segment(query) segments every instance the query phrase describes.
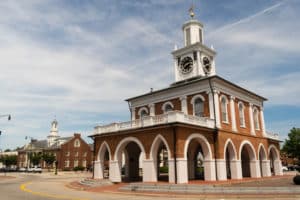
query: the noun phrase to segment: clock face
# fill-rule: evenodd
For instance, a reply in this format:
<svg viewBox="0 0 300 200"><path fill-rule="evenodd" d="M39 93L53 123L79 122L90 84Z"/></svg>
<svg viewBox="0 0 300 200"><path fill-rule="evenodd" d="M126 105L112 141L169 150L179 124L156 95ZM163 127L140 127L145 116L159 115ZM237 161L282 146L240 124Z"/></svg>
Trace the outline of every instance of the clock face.
<svg viewBox="0 0 300 200"><path fill-rule="evenodd" d="M211 71L211 65L210 61L208 57L204 57L203 60L203 64L205 72L208 73Z"/></svg>
<svg viewBox="0 0 300 200"><path fill-rule="evenodd" d="M185 59L184 57L180 63L180 70L182 74L185 74L190 73L193 69L193 59L190 57L185 57Z"/></svg>

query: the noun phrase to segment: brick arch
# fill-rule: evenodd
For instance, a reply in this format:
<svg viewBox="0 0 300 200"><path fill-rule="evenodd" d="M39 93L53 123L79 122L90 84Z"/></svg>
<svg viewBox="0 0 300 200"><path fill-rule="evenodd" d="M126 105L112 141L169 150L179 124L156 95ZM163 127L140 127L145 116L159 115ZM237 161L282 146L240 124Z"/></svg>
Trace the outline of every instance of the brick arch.
<svg viewBox="0 0 300 200"><path fill-rule="evenodd" d="M268 158L270 159L271 150L272 151L275 153L276 159L277 160L281 159L280 158L280 154L277 149L275 145L273 144L271 144L268 149Z"/></svg>
<svg viewBox="0 0 300 200"><path fill-rule="evenodd" d="M126 137L121 140L118 144L114 153L114 155L113 159L115 160L119 159L117 157L119 153L121 153L123 149L127 144L131 142L135 142L139 147L141 149L141 153L143 153L146 158L146 154L145 149L142 143L138 138L129 136L130 137Z"/></svg>
<svg viewBox="0 0 300 200"><path fill-rule="evenodd" d="M168 153L168 157L170 160L171 156L171 153L169 145L166 139L160 134L158 134L153 141L151 146L150 153L150 159L152 159L155 157L153 156L157 154L157 151L156 153L159 143L159 142L163 142L167 149Z"/></svg>
<svg viewBox="0 0 300 200"><path fill-rule="evenodd" d="M204 154L204 159L207 160L212 160L213 157L211 148L210 144L207 139L206 137L201 134L197 133L193 133L195 134L192 134L186 139L184 147L184 159L187 159L187 153L190 142L194 139L196 139L200 144Z"/></svg>
<svg viewBox="0 0 300 200"><path fill-rule="evenodd" d="M254 160L252 159L256 160L257 158L257 153L255 148L251 142L247 140L244 140L240 145L239 152L238 157L239 155L239 159L241 159L241 156L242 150L245 145L249 145L249 146L252 151L252 155L250 156L255 156L251 159Z"/></svg>
<svg viewBox="0 0 300 200"><path fill-rule="evenodd" d="M264 156L265 157L261 159L263 160L267 160L268 157L267 152L263 144L261 143L260 142L258 149L258 159L260 159L260 154L261 150Z"/></svg>
<svg viewBox="0 0 300 200"><path fill-rule="evenodd" d="M102 157L103 159L105 152L106 148L109 154L109 158L112 159L111 150L107 142L105 141L103 141L102 144L101 144L97 154L97 160L101 160Z"/></svg>
<svg viewBox="0 0 300 200"><path fill-rule="evenodd" d="M234 144L230 138L228 138L226 142L225 142L223 155L224 157L222 158L226 159L226 149L229 148L229 144L231 146L231 150L234 151L230 153L233 153L234 157L233 159L237 159L238 157L236 148Z"/></svg>

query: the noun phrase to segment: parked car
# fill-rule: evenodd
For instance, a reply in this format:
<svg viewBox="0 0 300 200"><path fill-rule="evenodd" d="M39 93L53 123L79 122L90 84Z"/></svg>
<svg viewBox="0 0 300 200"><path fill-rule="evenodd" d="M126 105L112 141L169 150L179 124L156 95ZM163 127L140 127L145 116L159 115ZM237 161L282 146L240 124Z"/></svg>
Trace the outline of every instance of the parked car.
<svg viewBox="0 0 300 200"><path fill-rule="evenodd" d="M288 171L288 167L286 166L282 166L282 171Z"/></svg>
<svg viewBox="0 0 300 200"><path fill-rule="evenodd" d="M42 168L41 168L37 166L33 167L29 168L28 167L27 172L32 173L42 173Z"/></svg>
<svg viewBox="0 0 300 200"><path fill-rule="evenodd" d="M20 167L18 171L21 172L26 172L28 170L26 168L22 167L21 169Z"/></svg>

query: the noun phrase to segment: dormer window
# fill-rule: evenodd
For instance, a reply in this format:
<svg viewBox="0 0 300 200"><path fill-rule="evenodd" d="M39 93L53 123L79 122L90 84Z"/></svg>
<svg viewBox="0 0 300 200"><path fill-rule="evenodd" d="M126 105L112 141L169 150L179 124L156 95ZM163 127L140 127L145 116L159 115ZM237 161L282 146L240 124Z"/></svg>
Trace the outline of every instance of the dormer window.
<svg viewBox="0 0 300 200"><path fill-rule="evenodd" d="M173 105L171 102L168 102L164 103L162 107L163 113L167 113L168 112L173 111L174 106Z"/></svg>
<svg viewBox="0 0 300 200"><path fill-rule="evenodd" d="M242 102L240 102L238 103L239 115L240 127L245 127L245 123L244 110L244 106Z"/></svg>
<svg viewBox="0 0 300 200"><path fill-rule="evenodd" d="M196 116L200 117L204 117L204 100L205 100L203 96L199 95L197 95L193 97L191 101L191 103L193 106L193 115Z"/></svg>
<svg viewBox="0 0 300 200"><path fill-rule="evenodd" d="M227 123L228 123L228 113L227 106L228 102L226 97L224 96L222 96L221 99L221 112L222 122Z"/></svg>

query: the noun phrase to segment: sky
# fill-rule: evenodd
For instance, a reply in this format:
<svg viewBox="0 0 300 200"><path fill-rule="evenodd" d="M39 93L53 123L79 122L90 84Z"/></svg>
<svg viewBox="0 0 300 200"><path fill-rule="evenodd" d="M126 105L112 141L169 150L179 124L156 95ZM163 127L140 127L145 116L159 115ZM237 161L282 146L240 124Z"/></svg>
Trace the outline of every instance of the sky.
<svg viewBox="0 0 300 200"><path fill-rule="evenodd" d="M300 127L300 49L300 0L294 0L162 0L42 0L0 0L0 115L11 114L12 118L9 122L5 117L0 118L0 149L21 147L30 141L24 138L46 139L50 131L50 124L56 118L59 124L59 136L69 136L78 131L89 143L93 141L86 136L93 134L93 127L114 122L128 121L130 117L128 106L124 99L148 92L151 87L155 90L167 87L175 81L171 52L176 44L180 48L183 44L182 24L189 19L188 9L194 2L196 17L205 25L204 39L207 46L213 46L217 52L216 65L217 74L222 77L267 98L264 107L266 126L268 131L280 134L283 141L292 127Z"/></svg>

